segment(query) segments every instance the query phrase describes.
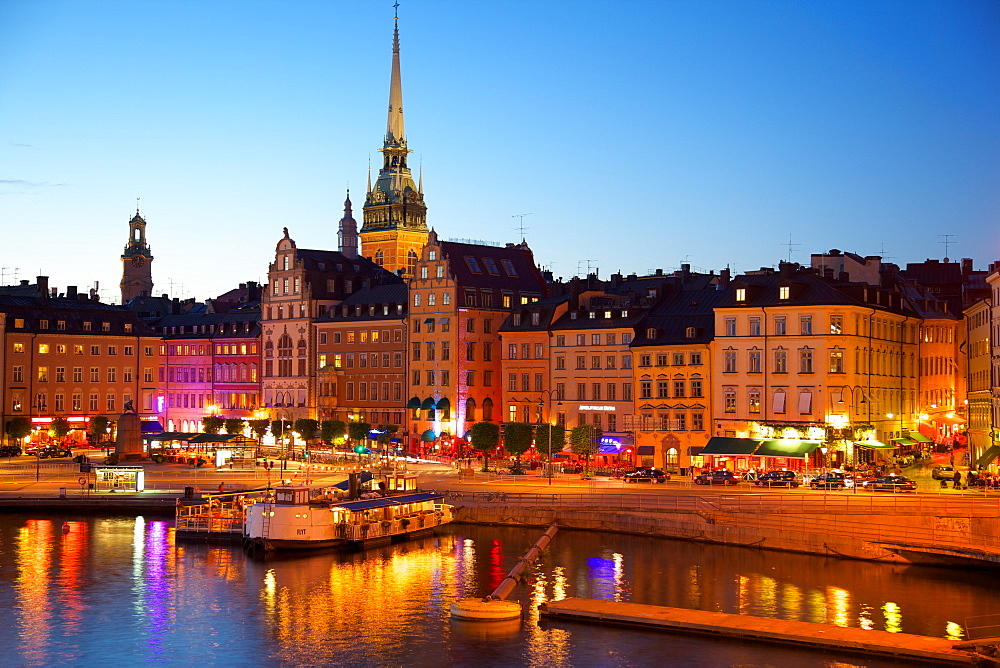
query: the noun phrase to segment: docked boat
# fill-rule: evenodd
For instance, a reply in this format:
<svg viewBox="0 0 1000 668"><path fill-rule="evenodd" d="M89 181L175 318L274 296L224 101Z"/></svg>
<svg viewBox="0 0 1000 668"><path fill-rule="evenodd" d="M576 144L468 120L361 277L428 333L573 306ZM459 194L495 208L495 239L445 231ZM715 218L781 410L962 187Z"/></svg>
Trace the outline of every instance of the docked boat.
<svg viewBox="0 0 1000 668"><path fill-rule="evenodd" d="M432 533L434 528L452 522L452 506L442 503L442 495L428 492L409 492L345 501L322 491L317 493L304 486L282 486L274 488L274 500L257 501L245 510L244 543L248 548L261 548L265 550L288 550L333 547L359 549L401 541Z"/></svg>

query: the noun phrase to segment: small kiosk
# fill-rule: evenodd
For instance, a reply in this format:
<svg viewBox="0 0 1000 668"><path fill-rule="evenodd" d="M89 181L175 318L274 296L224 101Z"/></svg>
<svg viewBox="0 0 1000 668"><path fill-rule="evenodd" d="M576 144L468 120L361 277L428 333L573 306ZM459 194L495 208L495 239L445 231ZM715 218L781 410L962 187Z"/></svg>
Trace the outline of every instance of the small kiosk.
<svg viewBox="0 0 1000 668"><path fill-rule="evenodd" d="M92 471L95 475L94 492L140 492L144 490L144 468L138 465L122 466L93 466Z"/></svg>

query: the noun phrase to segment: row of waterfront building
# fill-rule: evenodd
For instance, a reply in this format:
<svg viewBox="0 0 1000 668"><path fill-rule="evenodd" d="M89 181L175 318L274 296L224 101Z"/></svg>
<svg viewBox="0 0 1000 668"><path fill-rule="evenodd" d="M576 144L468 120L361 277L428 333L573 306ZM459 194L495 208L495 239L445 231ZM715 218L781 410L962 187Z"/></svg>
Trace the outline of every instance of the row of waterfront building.
<svg viewBox="0 0 1000 668"><path fill-rule="evenodd" d="M205 416L281 419L315 418L397 425L407 450L455 452L473 423L483 421L597 426L608 457L673 469L721 463L703 450L736 466L752 465L750 441L772 440L771 456L786 455L779 464L796 467L821 458L826 466L864 461L880 450L902 453L926 443L968 439L972 460L987 462L996 439L998 352L995 342L1000 263L978 272L970 264L930 261L900 268L879 259L835 251L814 255L809 268L787 263L731 277L728 272L676 272L556 281L536 268L526 243L498 246L442 241L431 231L408 280L363 257L299 248L287 234L279 241L265 287L252 283L202 304L141 295L124 306L107 305L70 287L61 293L45 281L0 288L0 342L4 382L0 390L4 421L26 416L41 431L57 416L83 428L98 413L114 418L130 400L147 420L169 431L198 431Z"/></svg>
<svg viewBox="0 0 1000 668"><path fill-rule="evenodd" d="M732 276L728 270L697 274L684 265L676 272L558 280L539 270L527 243L491 244L441 240L429 226L422 182L410 173L403 118L398 26L393 35L388 117L378 176L367 183L360 231L348 195L334 250L301 249L285 228L268 268L266 286L250 282L205 304L155 296L145 219L136 210L122 256L122 306L103 305L94 295L48 286L46 278L0 288L0 401L4 425L26 418L42 434L58 417L82 428L98 415L115 416L130 401L151 426L173 431L198 431L205 416L281 419L315 418L397 425L407 450L456 450L475 421L591 425L602 430L606 457L671 469L724 463L746 469L764 452L782 465L854 463L881 451L903 452L921 442L968 438L974 461L985 463L994 455L999 411L997 334L1000 264L976 271L970 260L914 263L903 269L874 257L836 251L813 255L809 267L790 263Z"/></svg>

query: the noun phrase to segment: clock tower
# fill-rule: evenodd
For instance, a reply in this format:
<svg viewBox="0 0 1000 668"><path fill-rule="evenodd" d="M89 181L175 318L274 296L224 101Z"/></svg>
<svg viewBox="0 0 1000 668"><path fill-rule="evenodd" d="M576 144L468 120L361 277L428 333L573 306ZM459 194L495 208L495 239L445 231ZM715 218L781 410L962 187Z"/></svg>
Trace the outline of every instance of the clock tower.
<svg viewBox="0 0 1000 668"><path fill-rule="evenodd" d="M121 256L123 264L123 272L120 287L123 304L144 293L148 296L152 294L153 283L151 273L151 264L153 259L145 234L146 221L140 216L138 209L129 222L129 239Z"/></svg>
<svg viewBox="0 0 1000 668"><path fill-rule="evenodd" d="M363 223L360 234L363 255L382 267L407 279L413 278L417 260L428 239L429 231L426 221L426 208L421 184L415 183L407 163L408 149L405 137L402 98L398 21L397 15L393 41L391 75L387 127L383 148L379 150L383 156L383 165L373 186L369 175L368 190L363 208Z"/></svg>

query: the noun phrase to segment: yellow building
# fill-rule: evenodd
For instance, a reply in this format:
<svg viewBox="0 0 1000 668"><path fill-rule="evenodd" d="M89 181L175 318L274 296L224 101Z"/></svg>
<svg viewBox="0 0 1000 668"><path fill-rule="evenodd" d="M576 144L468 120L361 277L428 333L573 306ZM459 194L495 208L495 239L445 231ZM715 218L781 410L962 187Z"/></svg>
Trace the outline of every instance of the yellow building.
<svg viewBox="0 0 1000 668"><path fill-rule="evenodd" d="M878 452L901 452L893 443L917 428L917 342L920 318L901 294L867 284L836 281L783 262L778 271L764 270L736 278L715 310L715 338L713 344L714 436L750 439L786 439L795 443L778 444L788 456L755 456L750 452L717 453L710 462L738 469L786 467L795 469L859 463L876 457ZM715 450L710 442L706 454Z"/></svg>

